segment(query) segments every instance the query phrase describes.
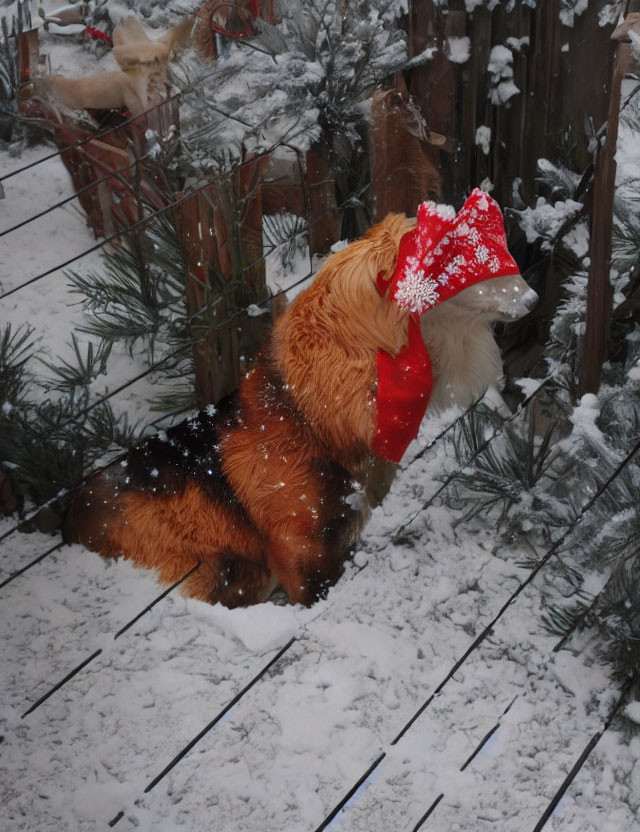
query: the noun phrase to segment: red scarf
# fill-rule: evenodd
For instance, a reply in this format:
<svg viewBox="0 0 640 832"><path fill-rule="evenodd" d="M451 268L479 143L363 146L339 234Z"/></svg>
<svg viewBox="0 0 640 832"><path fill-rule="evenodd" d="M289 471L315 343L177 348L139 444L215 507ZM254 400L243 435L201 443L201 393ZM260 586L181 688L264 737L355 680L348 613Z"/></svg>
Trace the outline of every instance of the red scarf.
<svg viewBox="0 0 640 832"><path fill-rule="evenodd" d="M399 462L409 444L417 434L428 405L433 386L431 363L420 330L419 315L468 287L489 278L519 273L518 267L508 251L502 215L496 202L482 190L474 189L457 216L452 208L429 202L419 205L416 228L402 237L395 269L389 281L384 281L385 273L378 276L378 288L382 296L410 310L407 346L395 357L380 348L377 355L378 382L376 430L373 441L373 450L390 461Z"/></svg>

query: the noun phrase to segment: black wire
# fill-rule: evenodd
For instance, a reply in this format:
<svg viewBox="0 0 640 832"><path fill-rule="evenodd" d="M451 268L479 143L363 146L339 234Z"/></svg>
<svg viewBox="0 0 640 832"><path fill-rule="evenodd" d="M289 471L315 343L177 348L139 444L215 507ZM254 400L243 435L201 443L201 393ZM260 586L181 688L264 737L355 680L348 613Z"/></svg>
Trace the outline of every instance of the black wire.
<svg viewBox="0 0 640 832"><path fill-rule="evenodd" d="M181 94L176 94L143 112L135 116L130 117L116 126L99 131L64 147L53 153L27 164L0 177L0 183L16 175L69 151L81 146L87 142L102 138L109 134L126 126L145 116L149 113L179 98ZM12 112L2 105L0 105L0 110L7 115L19 118L20 114ZM44 119L33 119L37 122L42 122Z"/></svg>
<svg viewBox="0 0 640 832"><path fill-rule="evenodd" d="M11 227L0 232L0 238L15 231L57 209L76 198L87 191L94 188L101 183L129 170L149 156L149 153L145 153L140 158L136 158L133 162L122 167L114 170L80 188L72 194L57 203L22 221ZM130 188L130 184L125 180L125 184ZM132 193L135 193L132 188Z"/></svg>
<svg viewBox="0 0 640 832"><path fill-rule="evenodd" d="M0 295L0 301L26 287L68 266L87 255L101 248L112 241L145 225L160 215L184 202L200 192L212 186L215 182L210 181L184 194L178 199L171 202L141 219L124 229L118 231L89 248L61 263L35 276ZM270 154L271 150L236 166L228 175L250 164L255 164L264 156ZM217 181L221 180L226 175L222 174Z"/></svg>
<svg viewBox="0 0 640 832"><path fill-rule="evenodd" d="M168 210L175 207L227 177L244 167L257 164L259 160L272 153L274 149L283 143L279 142L260 155L241 163L226 173L222 173L215 179L187 193L124 229L118 231L68 260L37 275L0 295L0 300L4 299L34 283L68 266L87 255L98 250L115 239L145 225ZM367 188L381 181L387 182L397 175L404 172L405 168L400 167L369 184ZM331 209L309 223L309 227L314 226L331 213L335 209ZM254 266L264 258L260 257L242 271ZM347 204L348 199L343 205L336 205L335 210L339 211ZM323 182L313 183L310 187L319 187ZM292 147L286 142L283 146Z"/></svg>

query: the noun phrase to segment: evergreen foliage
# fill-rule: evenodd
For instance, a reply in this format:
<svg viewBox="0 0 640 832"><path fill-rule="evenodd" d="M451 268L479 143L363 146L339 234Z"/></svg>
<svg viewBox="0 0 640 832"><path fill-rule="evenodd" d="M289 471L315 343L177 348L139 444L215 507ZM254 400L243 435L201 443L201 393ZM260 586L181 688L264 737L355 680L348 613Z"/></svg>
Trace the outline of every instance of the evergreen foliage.
<svg viewBox="0 0 640 832"><path fill-rule="evenodd" d="M0 13L2 24L2 31L0 39L0 141L7 142L14 141L22 136L22 123L18 117L18 95L20 83L19 70L18 40L17 35L31 28L32 24L29 3L22 0L18 0L16 7L16 13L10 21L10 28L7 19Z"/></svg>
<svg viewBox="0 0 640 832"><path fill-rule="evenodd" d="M292 265L296 252L307 247L309 242L309 225L307 219L283 212L263 217L263 241L265 254L277 253L284 268Z"/></svg>
<svg viewBox="0 0 640 832"><path fill-rule="evenodd" d="M81 295L87 321L80 330L100 339L99 346L92 358L106 365L112 345L119 342L125 344L131 354L142 358L155 375L173 381L152 404L164 410L181 410L195 403L193 357L195 322L189 315L185 286L187 265L175 223L167 211L155 217L146 225L144 233L124 234L119 245L104 252L101 270L85 273L71 272L67 275L74 291ZM208 298L214 297L208 287L203 287L203 294ZM213 300L209 299L201 314L205 315Z"/></svg>
<svg viewBox="0 0 640 832"><path fill-rule="evenodd" d="M158 351L163 353L162 358L167 359L170 351L179 359L182 351L174 349L181 344L184 352L188 326L185 289L186 263L178 239L176 228L167 212L156 217L146 225L144 234L124 234L121 244L105 252L102 270L85 274L74 272L68 274L74 291L82 295L87 318L83 331L111 342L123 340L131 351L142 341L150 364L155 362Z"/></svg>
<svg viewBox="0 0 640 832"><path fill-rule="evenodd" d="M540 436L536 433L533 413L523 414L512 421L505 421L488 408L480 406L469 412L460 422L453 435L452 441L456 459L461 469L454 479L453 495L449 500L450 505L464 512L457 522L466 522L477 516L491 516L499 535L497 548L528 537L533 530L536 540L550 540L554 529L566 526L576 512L570 501L562 513L558 515L557 504L559 496L564 494L564 480L560 473L560 454L556 445L557 429L552 424Z"/></svg>
<svg viewBox="0 0 640 832"><path fill-rule="evenodd" d="M535 567L554 541L564 540L546 568L546 607L543 618L550 631L561 637L559 648L569 644L575 632L587 629L595 639L598 655L621 685L640 681L640 451L620 468L640 439L640 330L633 313L637 307L640 240L637 193L628 181L619 182L616 193L611 277L614 312L608 362L604 365L599 395L577 400L578 374L586 320L588 221L576 202L584 177L563 165L541 160L539 186L542 194L535 208L516 212L529 243L535 243L540 254L537 269L558 281L558 303L544 352L550 380L535 398L528 418L514 418L468 466L467 462L494 424L479 410L466 417L453 442L463 472L456 477L453 505L461 511L461 519L489 518L498 530L498 550L525 541L535 553L525 565ZM631 104L624 117L632 126L640 115L638 105Z"/></svg>
<svg viewBox="0 0 640 832"><path fill-rule="evenodd" d="M362 138L367 99L375 87L392 73L401 70L407 61L406 35L398 24L393 7L383 0L351 0L347 14L337 0L292 0L278 4L280 22L274 26L262 20L256 20L257 36L228 44L224 53L213 64L188 54L174 70L174 81L181 90L186 113L182 123L183 147L181 162L186 173L227 170L230 164L222 158L226 153L238 160L244 151L260 153L282 145L304 152L320 141L327 150L329 165L336 182L338 202L347 213L345 234L359 230L349 214L362 208L360 197L367 184L368 161Z"/></svg>
<svg viewBox="0 0 640 832"><path fill-rule="evenodd" d="M50 378L39 378L30 368L38 356L31 328L22 327L14 332L8 324L0 333L0 458L9 472L14 490L23 499L39 505L57 496L62 490L74 487L83 477L107 452L132 445L137 432L123 418L117 418L108 402L101 401L90 387L97 377L105 371L109 345L96 349L90 344L84 353L75 337L73 343L76 365L66 361L44 362L55 374Z"/></svg>

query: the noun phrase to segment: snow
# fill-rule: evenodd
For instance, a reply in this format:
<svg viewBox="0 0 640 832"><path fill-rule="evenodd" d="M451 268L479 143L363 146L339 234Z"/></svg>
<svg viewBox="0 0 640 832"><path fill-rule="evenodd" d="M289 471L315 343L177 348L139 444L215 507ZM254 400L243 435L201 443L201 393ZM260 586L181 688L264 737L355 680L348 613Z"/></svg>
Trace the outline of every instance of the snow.
<svg viewBox="0 0 640 832"><path fill-rule="evenodd" d="M619 2L615 3L606 3L599 9L598 18L599 26L603 27L609 25L614 25L621 22L621 7Z"/></svg>
<svg viewBox="0 0 640 832"><path fill-rule="evenodd" d="M434 800L443 794L426 827L437 832L516 832L533 828L568 772L609 713L615 691L586 642L554 654L555 639L544 630L539 613L555 582L551 565L515 597L529 572L520 564L532 551L516 548L496 554L490 523L455 524L460 516L443 495L425 508L447 474L457 468L449 433L418 457L460 413L455 410L427 417L386 499L374 510L346 574L323 601L308 609L272 603L234 610L182 598L176 589L163 597L152 573L98 557L79 546L62 547L1 588L3 607L0 800L7 830L101 830L122 811L116 830L259 830L263 832L315 829L379 756L384 758L329 828L346 832L382 832L414 828ZM603 735L546 827L563 832L633 832L636 828L640 785L640 738L625 744L611 729ZM96 244L79 208L73 202L0 239L0 293ZM70 358L70 332L80 325L83 313L59 270L2 301L1 320L34 325L45 356ZM5 228L73 192L69 178L57 157L5 182ZM1 543L0 584L60 541L58 537L16 532ZM293 285L318 265L301 248L286 268L275 251L267 257L269 286L295 294L306 285ZM580 207L569 200L524 213L527 238L556 229ZM117 408L148 421L148 379L118 396ZM115 349L105 391L139 373L142 366L123 349ZM598 400L585 395L571 417L578 430L597 431ZM37 146L3 162L3 173L46 155L47 148ZM180 752L200 735L188 752L151 790L144 791ZM24 713L84 662L88 663L30 714ZM513 59L498 51L494 71L502 76ZM100 268L99 252L82 257L82 267ZM629 703L624 715L640 723L640 704ZM530 396L539 380L522 379L520 387ZM73 49L80 72L88 53ZM12 518L0 520L0 535L14 526ZM453 673L452 669L484 632L484 636ZM62 61L59 45L51 60ZM264 675L256 677L286 648ZM470 12L480 0L466 0Z"/></svg>
<svg viewBox="0 0 640 832"><path fill-rule="evenodd" d="M491 76L490 100L495 106L507 103L512 97L520 92L513 80L513 52L505 45L495 45L491 51L487 68Z"/></svg>
<svg viewBox="0 0 640 832"><path fill-rule="evenodd" d="M445 794L430 824L435 830L470 829L477 814L509 827L510 817L537 818L601 720L610 698L607 680L586 654L550 656L553 641L540 626L541 589L535 583L517 602L397 743L393 741L526 576L514 551L505 559L493 555L491 533L484 527L454 529L452 511L440 502L419 513L419 509L440 486L436 478L456 466L449 443L440 440L422 458L410 460L459 414L450 411L426 422L387 498L373 513L353 563L328 598L308 610L270 603L236 611L184 599L173 590L117 638L113 638L161 594L152 575L122 562L107 562L75 545L56 552L4 587L5 629L1 655L5 688L0 714L3 725L3 806L12 830L98 829L123 812L115 828L200 830L214 823L223 832L248 827L266 832L316 827L382 752L385 759L334 822L336 830L384 831L413 825L439 793ZM580 774L589 786L589 805L614 808L618 832L631 832L635 819L630 805L601 783L602 767L627 774L634 769L634 756L614 757L598 749L598 768ZM7 574L33 560L51 541L39 535L15 535L2 560ZM144 790L188 743L200 734L293 638L286 652L148 793ZM25 719L19 717L57 682L91 656L93 660ZM463 772L459 769L498 722L498 731ZM417 513L402 544L391 542L396 530ZM585 812L583 795L564 805L570 814ZM36 298L27 295L24 317L37 312Z"/></svg>
<svg viewBox="0 0 640 832"><path fill-rule="evenodd" d="M559 10L559 18L562 24L568 27L573 28L576 18L583 14L587 9L589 0L563 0L562 6L564 7Z"/></svg>
<svg viewBox="0 0 640 832"><path fill-rule="evenodd" d="M640 724L640 701L635 701L630 703L625 707L624 712L625 716L635 722Z"/></svg>
<svg viewBox="0 0 640 832"><path fill-rule="evenodd" d="M448 50L448 59L454 63L463 64L469 60L471 49L471 41L469 37L457 37L451 36L447 38Z"/></svg>
<svg viewBox="0 0 640 832"><path fill-rule="evenodd" d="M491 128L485 125L481 125L476 129L475 140L475 144L480 147L485 155L489 155L490 150L491 132Z"/></svg>
<svg viewBox="0 0 640 832"><path fill-rule="evenodd" d="M559 200L552 204L548 203L544 197L538 197L534 208L525 208L520 215L520 224L527 237L527 242L532 243L543 236L542 248L548 250L552 247L549 240L557 233L566 221L571 219L583 210L583 204L574 200Z"/></svg>

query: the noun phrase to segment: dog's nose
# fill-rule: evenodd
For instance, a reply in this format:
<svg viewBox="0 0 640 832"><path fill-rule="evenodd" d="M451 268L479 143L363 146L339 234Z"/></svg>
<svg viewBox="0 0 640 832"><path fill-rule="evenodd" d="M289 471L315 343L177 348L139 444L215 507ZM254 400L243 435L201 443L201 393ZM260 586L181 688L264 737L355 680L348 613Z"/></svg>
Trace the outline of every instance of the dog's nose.
<svg viewBox="0 0 640 832"><path fill-rule="evenodd" d="M530 287L527 292L522 296L522 302L526 309L530 312L537 305L539 298L538 294L532 289Z"/></svg>

